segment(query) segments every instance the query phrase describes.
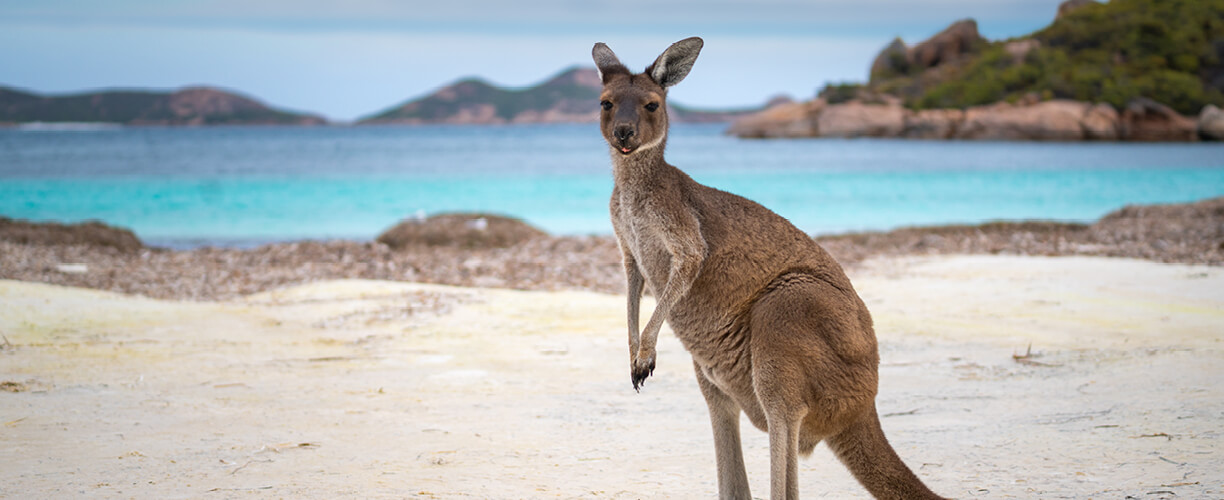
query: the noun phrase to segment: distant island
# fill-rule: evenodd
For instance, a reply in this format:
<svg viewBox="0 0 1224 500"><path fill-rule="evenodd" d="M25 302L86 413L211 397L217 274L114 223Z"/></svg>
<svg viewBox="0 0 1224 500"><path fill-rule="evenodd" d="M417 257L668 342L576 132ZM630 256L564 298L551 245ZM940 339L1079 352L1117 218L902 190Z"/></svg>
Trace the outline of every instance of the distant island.
<svg viewBox="0 0 1224 500"><path fill-rule="evenodd" d="M911 46L896 38L872 61L869 82L827 85L814 100L779 104L736 121L728 132L743 137L896 137L929 139L1194 141L1224 139L1224 0L1177 2L1154 0L1067 0L1060 5L1052 24L1027 36L992 42L980 36L974 19L960 20L929 39Z"/></svg>
<svg viewBox="0 0 1224 500"><path fill-rule="evenodd" d="M495 86L480 79L464 79L440 89L426 96L412 100L359 120L357 124L428 124L432 123L465 124L585 123L592 123L598 120L598 99L602 86L595 68L573 67L538 85L521 89L509 89ZM724 111L710 111L672 105L668 115L677 122L726 122L760 110L754 109Z"/></svg>
<svg viewBox="0 0 1224 500"><path fill-rule="evenodd" d="M76 122L87 123L109 123L125 125L318 125L328 123L320 116L273 109L258 101L235 93L208 87L190 87L171 92L128 90L112 90L56 96L48 96L0 86L0 124L16 124L37 122L52 123Z"/></svg>
<svg viewBox="0 0 1224 500"><path fill-rule="evenodd" d="M898 38L889 43L872 61L868 82L828 84L814 98L804 101L776 99L758 108L716 111L670 104L669 115L676 122L731 122L727 133L746 138L801 137L895 137L919 139L1165 141L1224 140L1224 0L1178 1L1148 0L1064 0L1050 25L1023 37L994 41L982 37L973 19L960 20L925 41L910 46ZM315 125L328 123L320 115L274 109L240 94L208 87L192 87L170 92L115 90L52 96L0 86L0 125L78 122L132 125ZM505 88L478 78L461 79L430 93L364 116L355 125L402 124L470 124L591 123L597 121L600 84L595 68L571 67L533 87Z"/></svg>
<svg viewBox="0 0 1224 500"><path fill-rule="evenodd" d="M125 125L160 125L183 126L218 125L321 125L329 122L319 115L273 109L256 100L236 93L208 87L192 87L170 92L131 90L111 90L52 96L0 86L0 126L36 123L101 123ZM411 100L358 120L356 125L393 124L465 124L592 123L598 120L598 98L601 87L595 68L574 67L566 70L538 85L520 89L499 87L476 78L461 79L426 96ZM758 111L764 107L738 110L714 111L671 105L668 112L674 121L692 123L724 123Z"/></svg>

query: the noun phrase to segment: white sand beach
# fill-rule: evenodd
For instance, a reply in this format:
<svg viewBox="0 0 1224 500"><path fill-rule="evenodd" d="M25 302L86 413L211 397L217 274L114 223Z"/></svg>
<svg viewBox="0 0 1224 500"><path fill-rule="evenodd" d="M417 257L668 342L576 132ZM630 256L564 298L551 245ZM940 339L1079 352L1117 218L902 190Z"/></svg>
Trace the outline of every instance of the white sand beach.
<svg viewBox="0 0 1224 500"><path fill-rule="evenodd" d="M220 302L177 302L21 281L0 281L0 497L7 498L714 498L717 492L709 420L685 351L666 330L660 340L658 368L639 394L630 387L623 296L581 292L516 291L341 279L297 286ZM881 386L878 404L885 432L902 457L934 491L956 498L1224 498L1224 268L1094 257L933 256L872 259L851 270L851 278L874 315L881 349ZM824 446L800 463L800 492L808 498L868 498ZM745 454L754 495L768 498L767 436L744 421Z"/></svg>

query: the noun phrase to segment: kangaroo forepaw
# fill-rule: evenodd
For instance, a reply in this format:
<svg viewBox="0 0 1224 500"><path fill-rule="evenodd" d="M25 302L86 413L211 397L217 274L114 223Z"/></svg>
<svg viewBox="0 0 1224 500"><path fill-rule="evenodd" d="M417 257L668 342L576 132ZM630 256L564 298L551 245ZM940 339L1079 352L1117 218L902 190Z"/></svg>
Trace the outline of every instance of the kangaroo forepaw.
<svg viewBox="0 0 1224 500"><path fill-rule="evenodd" d="M652 355L648 358L635 360L631 368L631 378L635 391L640 392L640 389L644 384L645 379L653 374L655 366L655 360Z"/></svg>

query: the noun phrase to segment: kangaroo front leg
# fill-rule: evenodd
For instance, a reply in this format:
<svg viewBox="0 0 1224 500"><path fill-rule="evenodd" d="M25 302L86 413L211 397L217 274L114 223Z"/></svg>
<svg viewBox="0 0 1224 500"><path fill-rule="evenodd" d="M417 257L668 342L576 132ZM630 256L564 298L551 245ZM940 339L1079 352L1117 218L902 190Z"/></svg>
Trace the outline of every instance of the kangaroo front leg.
<svg viewBox="0 0 1224 500"><path fill-rule="evenodd" d="M691 240L669 242L668 247L671 255L671 264L666 285L657 298L657 304L641 335L639 347L632 361L631 374L635 390L639 388L647 377L651 375L655 367L657 338L663 322L672 308L688 291L699 274L705 254L705 248L696 229L696 224L694 219Z"/></svg>
<svg viewBox="0 0 1224 500"><path fill-rule="evenodd" d="M740 408L728 395L718 388L705 376L701 367L694 362L697 380L701 391L706 400L713 429L718 479L719 500L752 500L743 458L739 429Z"/></svg>
<svg viewBox="0 0 1224 500"><path fill-rule="evenodd" d="M631 367L631 375L633 371L633 366L640 348L640 333L639 328L640 306L644 283L644 278L634 259L627 252L624 256L624 264L627 280L627 312L628 338ZM639 387L637 378L630 375L636 391Z"/></svg>

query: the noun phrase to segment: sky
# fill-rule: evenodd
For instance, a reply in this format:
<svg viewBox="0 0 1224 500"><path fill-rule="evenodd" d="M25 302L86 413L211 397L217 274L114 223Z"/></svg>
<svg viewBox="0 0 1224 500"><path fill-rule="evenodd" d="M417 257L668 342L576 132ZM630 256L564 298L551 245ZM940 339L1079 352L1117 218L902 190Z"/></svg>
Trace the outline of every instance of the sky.
<svg viewBox="0 0 1224 500"><path fill-rule="evenodd" d="M894 36L915 44L960 19L973 17L986 38L1003 39L1029 33L1050 24L1061 0L757 0L618 0L614 1L566 0L521 1L485 0L396 1L392 0L0 0L0 84L50 95L114 88L172 89L202 84L234 90L279 108L317 113L336 121L354 120L427 94L458 79L475 76L504 87L521 87L537 84L573 65L594 66L589 55L594 42L606 42L631 69L642 70L670 43L691 36L702 36L706 45L688 78L670 91L669 100L693 107L720 108L756 106L779 94L805 100L829 82L865 81L873 58Z"/></svg>

